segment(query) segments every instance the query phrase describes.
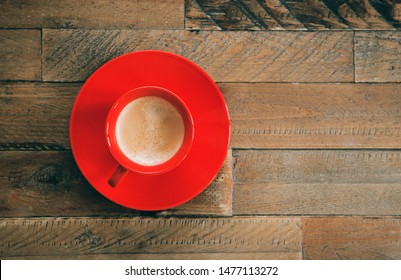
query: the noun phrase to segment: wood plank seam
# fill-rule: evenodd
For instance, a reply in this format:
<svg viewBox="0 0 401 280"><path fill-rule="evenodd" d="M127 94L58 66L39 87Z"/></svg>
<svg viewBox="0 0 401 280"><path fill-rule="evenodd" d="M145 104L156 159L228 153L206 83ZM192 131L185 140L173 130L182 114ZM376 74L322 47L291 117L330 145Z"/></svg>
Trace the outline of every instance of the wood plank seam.
<svg viewBox="0 0 401 280"><path fill-rule="evenodd" d="M36 142L0 142L0 151L68 151L71 149L64 147L64 146L52 143Z"/></svg>
<svg viewBox="0 0 401 280"><path fill-rule="evenodd" d="M255 260L298 260L302 259L301 253L297 252L270 252L254 253L256 252L248 253L190 253L137 253L132 254L128 253L107 254L98 254L62 255L54 256L56 255L26 256L2 257L2 259L13 260L23 259L24 260L42 260L57 259L63 260L67 259L78 260L111 260L115 259L120 260L183 260Z"/></svg>
<svg viewBox="0 0 401 280"><path fill-rule="evenodd" d="M355 54L355 48L356 50L355 46L356 42L355 44L355 31L353 31L352 48L352 54L353 70L353 82L356 83L356 72L355 68L356 70Z"/></svg>
<svg viewBox="0 0 401 280"><path fill-rule="evenodd" d="M43 69L44 65L43 60L44 60L43 53L43 28L41 28L40 31L40 60L41 64L40 73L40 81L43 82Z"/></svg>

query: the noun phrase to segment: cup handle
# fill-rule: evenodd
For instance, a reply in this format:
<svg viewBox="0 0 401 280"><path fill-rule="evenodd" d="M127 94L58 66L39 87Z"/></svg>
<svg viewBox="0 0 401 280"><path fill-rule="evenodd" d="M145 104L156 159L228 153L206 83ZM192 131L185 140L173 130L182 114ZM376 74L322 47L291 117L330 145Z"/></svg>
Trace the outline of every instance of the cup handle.
<svg viewBox="0 0 401 280"><path fill-rule="evenodd" d="M118 185L126 175L128 172L129 171L120 165L119 164L109 179L108 182L109 185L114 188L118 186Z"/></svg>

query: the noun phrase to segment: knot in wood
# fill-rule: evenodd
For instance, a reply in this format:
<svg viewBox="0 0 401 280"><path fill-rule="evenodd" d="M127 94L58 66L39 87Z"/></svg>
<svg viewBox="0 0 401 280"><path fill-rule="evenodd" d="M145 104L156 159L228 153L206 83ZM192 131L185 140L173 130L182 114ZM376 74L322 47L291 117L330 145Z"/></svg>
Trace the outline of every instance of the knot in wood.
<svg viewBox="0 0 401 280"><path fill-rule="evenodd" d="M61 181L62 177L62 171L60 167L55 165L43 165L37 172L32 175L32 178L36 181L40 183L43 183L56 184Z"/></svg>
<svg viewBox="0 0 401 280"><path fill-rule="evenodd" d="M27 186L32 186L36 188L41 191L49 193L57 193L61 191L68 191L70 187L71 170L64 168L60 165L50 164L45 164L39 168L36 172L31 175L27 181Z"/></svg>

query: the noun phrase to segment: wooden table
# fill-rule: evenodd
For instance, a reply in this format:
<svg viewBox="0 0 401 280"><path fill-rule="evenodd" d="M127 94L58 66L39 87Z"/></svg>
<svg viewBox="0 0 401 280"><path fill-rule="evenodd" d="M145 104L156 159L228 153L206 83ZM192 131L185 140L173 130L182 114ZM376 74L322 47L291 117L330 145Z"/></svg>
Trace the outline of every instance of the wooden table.
<svg viewBox="0 0 401 280"><path fill-rule="evenodd" d="M93 1L10 1L0 2L0 187L0 258L5 259L346 259L401 259L401 24L401 0L341 1L228 0L112 1L101 0ZM227 102L232 124L231 141L226 162L214 181L201 195L179 207L160 212L141 212L120 207L101 196L86 182L76 166L70 150L68 125L72 105L84 81L102 64L124 53L145 49L158 49L177 53L190 59L205 69L218 84Z"/></svg>

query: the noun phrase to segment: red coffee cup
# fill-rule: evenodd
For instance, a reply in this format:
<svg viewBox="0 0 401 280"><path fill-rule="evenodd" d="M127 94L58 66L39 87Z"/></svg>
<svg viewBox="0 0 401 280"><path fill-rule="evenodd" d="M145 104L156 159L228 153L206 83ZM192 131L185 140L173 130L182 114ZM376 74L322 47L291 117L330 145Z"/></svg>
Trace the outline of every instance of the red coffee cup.
<svg viewBox="0 0 401 280"><path fill-rule="evenodd" d="M176 167L185 159L191 148L194 136L194 125L191 113L185 103L174 93L164 88L153 86L145 86L130 90L119 98L111 108L108 114L106 122L106 138L109 149L111 153L120 166L116 170L110 179L108 183L114 187L122 177L129 171L147 175L155 175L170 171ZM175 153L165 161L157 161L156 165L151 163L156 161L147 162L136 160L143 151L138 150L138 146L146 148L146 153L155 158L161 157L159 150L152 150L152 146L150 142L164 143L163 139L153 139L160 136L159 131L151 131L151 127L146 127L145 119L149 117L145 114L153 114L157 118L157 114L159 109L170 112L175 115L168 116L156 125L161 130L169 129L163 126L166 122L172 128L183 127L183 131L179 130L182 140L181 144ZM154 112L143 113L144 117L140 114L142 104ZM134 147L129 152L123 143L131 141ZM131 119L125 116L131 113ZM130 132L131 126L134 134ZM133 143L132 141L141 141L137 143ZM146 138L149 143L147 147ZM177 120L177 125L173 122ZM171 136L176 137L173 133ZM152 109L152 106L157 108Z"/></svg>

